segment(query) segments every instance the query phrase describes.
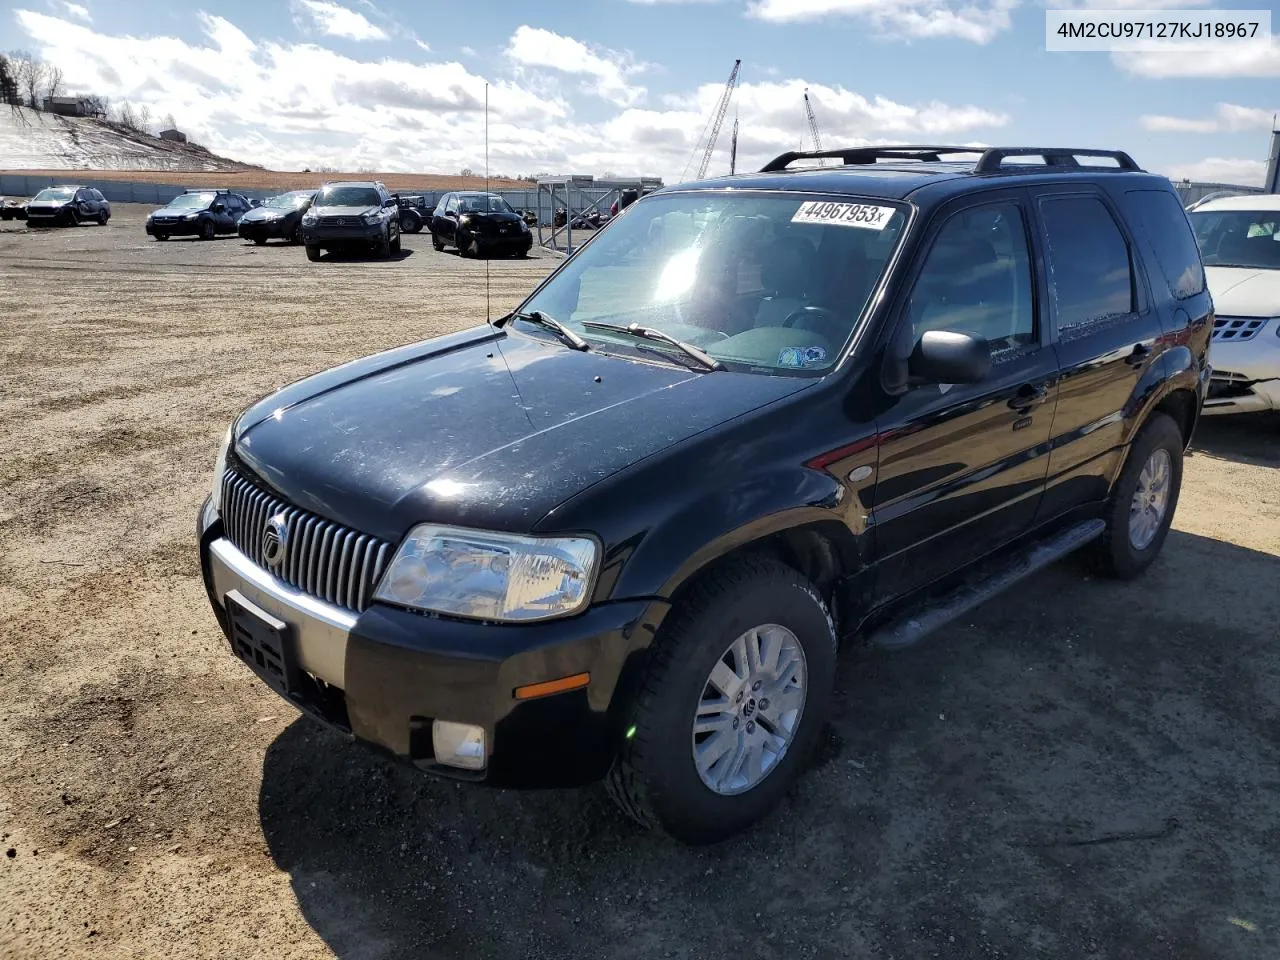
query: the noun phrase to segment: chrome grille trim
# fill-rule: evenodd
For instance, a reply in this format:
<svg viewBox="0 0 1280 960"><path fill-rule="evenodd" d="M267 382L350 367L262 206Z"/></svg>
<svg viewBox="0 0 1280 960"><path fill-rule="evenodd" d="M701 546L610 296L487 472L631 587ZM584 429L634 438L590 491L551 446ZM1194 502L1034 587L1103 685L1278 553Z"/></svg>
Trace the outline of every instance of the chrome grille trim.
<svg viewBox="0 0 1280 960"><path fill-rule="evenodd" d="M1211 340L1218 342L1242 342L1251 340L1257 336L1268 322L1268 318L1216 316Z"/></svg>
<svg viewBox="0 0 1280 960"><path fill-rule="evenodd" d="M304 593L354 612L363 612L371 601L374 587L390 560L393 545L373 536L356 531L289 504L230 466L222 481L222 514L225 536L256 565ZM273 570L267 566L263 552L263 534L269 520L281 515L287 532L286 556Z"/></svg>

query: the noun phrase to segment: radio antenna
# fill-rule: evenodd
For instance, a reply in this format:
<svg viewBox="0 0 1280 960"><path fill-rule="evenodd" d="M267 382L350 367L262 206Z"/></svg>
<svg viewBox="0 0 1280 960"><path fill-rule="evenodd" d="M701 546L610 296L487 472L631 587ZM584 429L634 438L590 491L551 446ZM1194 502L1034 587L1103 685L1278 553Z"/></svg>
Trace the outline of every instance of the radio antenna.
<svg viewBox="0 0 1280 960"><path fill-rule="evenodd" d="M489 110L488 103L489 83L485 82L485 123L484 127L485 147L485 190L487 195L490 189L489 166ZM490 302L490 274L489 257L485 256L486 322L491 325L492 321Z"/></svg>

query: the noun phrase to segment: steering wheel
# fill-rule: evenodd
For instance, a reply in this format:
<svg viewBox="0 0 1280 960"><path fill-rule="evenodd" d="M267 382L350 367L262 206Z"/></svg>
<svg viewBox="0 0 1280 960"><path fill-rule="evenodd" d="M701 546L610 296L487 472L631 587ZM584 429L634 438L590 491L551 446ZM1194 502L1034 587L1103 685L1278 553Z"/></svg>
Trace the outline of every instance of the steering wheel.
<svg viewBox="0 0 1280 960"><path fill-rule="evenodd" d="M782 322L783 327L791 328L797 326L797 320L813 317L830 326L838 325L841 321L833 311L823 307L809 305L791 312ZM822 331L804 323L801 328L821 333Z"/></svg>

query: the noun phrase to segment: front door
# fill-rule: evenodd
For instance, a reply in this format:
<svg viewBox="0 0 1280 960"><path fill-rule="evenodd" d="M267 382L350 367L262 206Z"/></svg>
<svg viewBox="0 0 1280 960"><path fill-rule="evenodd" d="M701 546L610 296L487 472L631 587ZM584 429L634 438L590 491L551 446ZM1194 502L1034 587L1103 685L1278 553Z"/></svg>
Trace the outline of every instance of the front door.
<svg viewBox="0 0 1280 960"><path fill-rule="evenodd" d="M1036 189L1035 210L1045 242L1044 258L1049 279L1050 319L1062 376L1045 499L1040 512L1046 520L1082 503L1104 500L1123 455L1123 444L1135 392L1158 355L1163 328L1131 238L1113 211L1109 198L1096 186L1060 185Z"/></svg>
<svg viewBox="0 0 1280 960"><path fill-rule="evenodd" d="M924 331L942 329L983 336L992 347L993 363L986 380L973 384L923 384L911 387L879 418L881 447L871 520L879 566L876 591L879 600L891 600L961 568L1026 531L1037 513L1048 468L1048 443L1057 395L1057 361L1047 338L1028 237L1028 199L1021 190L1006 190L969 198L941 211L934 223L925 260L900 311L896 342L917 343Z"/></svg>

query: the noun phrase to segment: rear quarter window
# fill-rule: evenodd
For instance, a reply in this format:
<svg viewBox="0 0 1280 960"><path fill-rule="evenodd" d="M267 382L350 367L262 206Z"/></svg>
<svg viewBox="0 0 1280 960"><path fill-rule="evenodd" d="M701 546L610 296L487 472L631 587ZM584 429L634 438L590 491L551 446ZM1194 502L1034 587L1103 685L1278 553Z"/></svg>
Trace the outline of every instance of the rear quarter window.
<svg viewBox="0 0 1280 960"><path fill-rule="evenodd" d="M1137 190L1126 192L1127 208L1149 243L1172 296L1176 299L1185 299L1204 292L1206 282L1199 248L1183 207L1173 194L1163 190Z"/></svg>
<svg viewBox="0 0 1280 960"><path fill-rule="evenodd" d="M1135 308L1133 267L1128 244L1106 205L1094 196L1045 197L1039 204L1044 225L1052 294L1056 311L1058 335L1063 340L1083 335L1130 314Z"/></svg>

